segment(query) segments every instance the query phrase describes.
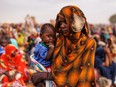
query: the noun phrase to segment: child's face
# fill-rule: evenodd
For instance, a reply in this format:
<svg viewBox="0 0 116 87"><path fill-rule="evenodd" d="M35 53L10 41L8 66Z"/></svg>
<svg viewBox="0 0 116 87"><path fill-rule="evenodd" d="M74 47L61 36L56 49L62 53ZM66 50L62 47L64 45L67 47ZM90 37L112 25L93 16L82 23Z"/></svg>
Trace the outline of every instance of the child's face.
<svg viewBox="0 0 116 87"><path fill-rule="evenodd" d="M47 28L41 36L42 41L47 45L49 45L49 43L54 43L55 39L55 32L49 27L47 27Z"/></svg>

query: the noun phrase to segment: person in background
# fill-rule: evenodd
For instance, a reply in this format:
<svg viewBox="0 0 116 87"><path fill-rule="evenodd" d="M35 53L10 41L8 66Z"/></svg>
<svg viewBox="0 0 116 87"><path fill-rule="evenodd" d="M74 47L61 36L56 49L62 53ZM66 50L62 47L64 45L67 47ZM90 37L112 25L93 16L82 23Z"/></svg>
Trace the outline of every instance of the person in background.
<svg viewBox="0 0 116 87"><path fill-rule="evenodd" d="M41 42L40 33L40 28L37 29L38 36L35 40L34 43L37 44L40 42Z"/></svg>
<svg viewBox="0 0 116 87"><path fill-rule="evenodd" d="M38 73L33 74L32 79L32 81L33 83L41 81L43 79L53 80L56 83L57 87L96 87L95 77L94 72L94 60L96 47L96 43L94 39L91 36L90 38L89 31L87 21L85 16L81 9L76 6L68 5L70 6L66 6L61 9L56 18L56 22L55 27L56 31L58 34L56 38L56 42L55 47L53 54L52 68L52 72L51 74L47 72L45 73L40 72Z"/></svg>
<svg viewBox="0 0 116 87"><path fill-rule="evenodd" d="M106 40L110 37L108 33L105 28L101 28L100 36L101 40L101 41L106 42Z"/></svg>
<svg viewBox="0 0 116 87"><path fill-rule="evenodd" d="M38 36L37 30L35 30L34 27L31 31L31 35L28 37L27 42L28 43L26 48L26 52L30 55L34 52L31 52L34 47L35 47L35 43L34 42L35 40Z"/></svg>
<svg viewBox="0 0 116 87"><path fill-rule="evenodd" d="M10 43L17 47L18 49L18 44L15 37L14 36L13 32L10 32Z"/></svg>
<svg viewBox="0 0 116 87"><path fill-rule="evenodd" d="M4 53L5 51L4 50L6 46L6 45L10 43L10 39L9 35L5 34L3 33L5 32L1 32L0 35L0 55Z"/></svg>
<svg viewBox="0 0 116 87"><path fill-rule="evenodd" d="M111 80L112 82L111 81L112 85L115 85L114 80L115 82L116 70L116 64L113 59L113 56L114 54L112 50L113 50L113 44L111 38L106 39L106 43L104 47L99 45L98 42L97 38L95 39L97 43L97 47L95 57L95 68L99 70L97 71L100 71L101 76L105 77Z"/></svg>
<svg viewBox="0 0 116 87"><path fill-rule="evenodd" d="M20 87L18 86L22 87L26 87L26 82L28 81L28 77L26 73L26 69L27 70L25 62L22 60L22 55L19 51L14 45L10 44L8 44L5 48L5 53L1 55L0 60L0 78L1 78L0 80L1 84L0 82L0 87Z"/></svg>
<svg viewBox="0 0 116 87"><path fill-rule="evenodd" d="M103 63L103 66L108 67L106 68L110 70L110 74L109 72L110 76L111 77L107 79L111 79L112 83L112 84L116 86L116 83L114 83L116 75L116 63L114 61L114 54L116 57L116 52L113 52L114 48L113 42L111 38L108 38L106 41L106 45L104 49L105 55L105 60L108 62Z"/></svg>

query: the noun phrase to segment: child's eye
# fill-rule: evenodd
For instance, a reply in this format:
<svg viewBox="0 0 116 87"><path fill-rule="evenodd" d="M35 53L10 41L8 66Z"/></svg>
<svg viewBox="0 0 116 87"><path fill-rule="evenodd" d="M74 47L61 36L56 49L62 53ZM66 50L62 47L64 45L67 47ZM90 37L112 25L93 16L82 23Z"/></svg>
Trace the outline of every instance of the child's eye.
<svg viewBox="0 0 116 87"><path fill-rule="evenodd" d="M48 37L51 37L51 35L48 35Z"/></svg>

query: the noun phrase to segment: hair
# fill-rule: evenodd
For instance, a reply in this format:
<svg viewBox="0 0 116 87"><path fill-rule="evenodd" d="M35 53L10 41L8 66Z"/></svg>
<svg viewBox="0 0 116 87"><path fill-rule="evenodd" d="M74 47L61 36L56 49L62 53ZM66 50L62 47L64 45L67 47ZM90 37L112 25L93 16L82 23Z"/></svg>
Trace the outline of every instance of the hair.
<svg viewBox="0 0 116 87"><path fill-rule="evenodd" d="M56 31L54 27L51 23L46 23L42 25L40 33L40 36L46 31L47 27L51 28L55 33Z"/></svg>

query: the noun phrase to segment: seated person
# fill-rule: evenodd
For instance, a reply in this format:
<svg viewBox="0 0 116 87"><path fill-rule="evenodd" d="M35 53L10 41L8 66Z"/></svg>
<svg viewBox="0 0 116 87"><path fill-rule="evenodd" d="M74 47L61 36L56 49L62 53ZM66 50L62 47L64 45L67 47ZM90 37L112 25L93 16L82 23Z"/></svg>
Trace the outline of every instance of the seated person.
<svg viewBox="0 0 116 87"><path fill-rule="evenodd" d="M8 44L5 48L5 53L1 55L0 62L0 79L1 77L0 81L1 83L0 82L1 87L10 87L8 86L13 87L11 86L16 87L20 87L18 86L25 87L26 85L26 83L28 80L29 79L27 74L26 71L27 70L25 62L22 60L22 55L16 47L11 44Z"/></svg>

